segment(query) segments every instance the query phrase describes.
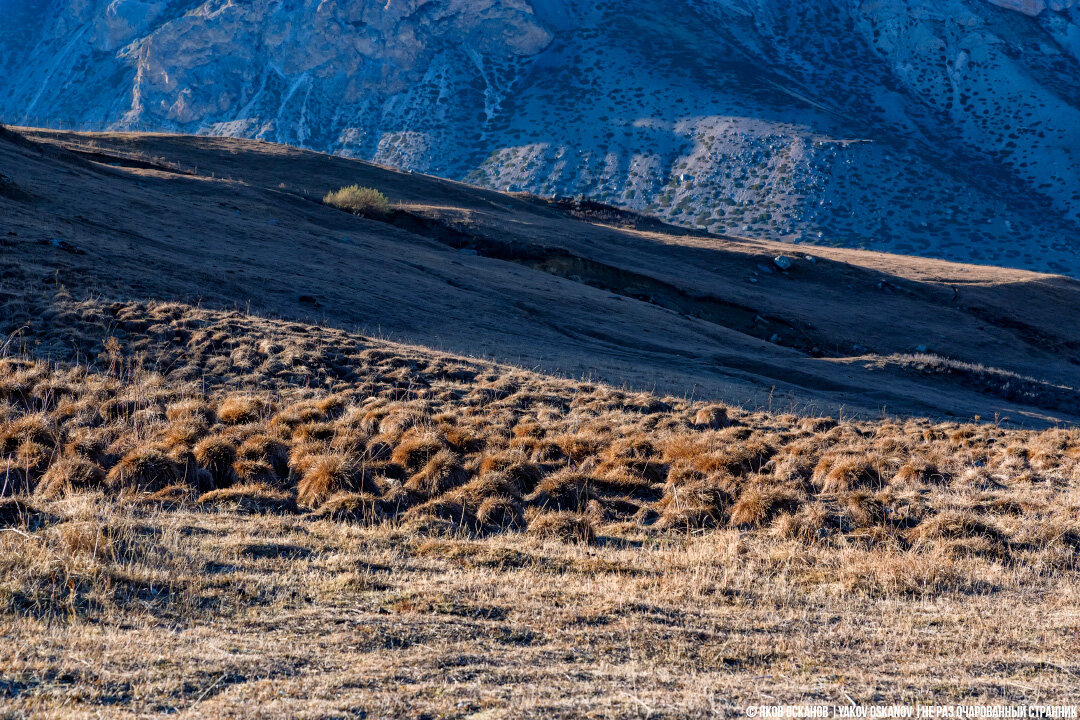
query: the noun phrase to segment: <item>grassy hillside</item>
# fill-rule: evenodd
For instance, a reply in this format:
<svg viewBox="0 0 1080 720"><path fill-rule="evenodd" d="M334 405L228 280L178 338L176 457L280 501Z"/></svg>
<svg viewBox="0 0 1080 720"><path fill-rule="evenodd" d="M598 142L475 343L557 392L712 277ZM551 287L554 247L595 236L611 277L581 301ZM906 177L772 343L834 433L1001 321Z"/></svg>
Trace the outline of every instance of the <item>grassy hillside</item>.
<svg viewBox="0 0 1080 720"><path fill-rule="evenodd" d="M757 283L716 282L708 297L693 289L790 248L678 232L591 204L502 196L321 156L241 144L231 152L183 138L110 138L127 152L93 157L0 137L4 175L0 312L6 327L0 355L0 653L0 710L15 717L155 716L182 712L199 717L707 717L763 702L1063 702L1080 691L1075 602L1080 576L1080 431L1053 418L1072 418L1071 326L1058 326L1076 285L1058 278L838 251L790 272L759 272ZM810 338L846 325L871 338L874 307L906 308L909 314L878 316L880 336L856 355L760 340L742 310L675 312L669 304L733 299L783 302ZM447 344L590 358L616 385L388 339L439 325ZM981 329L982 336L941 341L998 348L986 364L928 352L879 354L872 346L959 319ZM342 162L361 185L376 185L400 204L382 219L356 217L316 202L335 183L309 171ZM768 386L738 405L687 384L678 395L646 390L625 366L677 383L697 377L729 392L778 380L792 400ZM873 413L871 400L826 414L837 381L894 399L912 393L905 415ZM677 349L708 325L729 364L713 375ZM866 282L889 271L892 287L841 318L829 314ZM313 195L257 182L273 166L275 177L304 179ZM940 415L998 408L1012 417L957 421ZM149 141L188 152L175 160L130 148ZM941 278L967 276L962 309ZM727 270L708 276L688 261L708 256ZM518 298L547 297L529 313L508 294L516 283ZM427 206L411 196L442 188ZM624 289L649 283L650 299ZM588 338L572 332L597 319Z"/></svg>
<svg viewBox="0 0 1080 720"><path fill-rule="evenodd" d="M1079 419L1080 327L1065 321L1080 304L1080 282L1060 277L865 252L817 249L689 232L599 205L502 194L356 161L249 141L161 136L26 133L44 144L0 142L0 165L27 197L5 199L5 254L12 259L0 280L16 297L32 287L48 294L59 282L77 297L98 294L112 300L179 300L381 334L465 355L482 356L569 377L589 376L618 385L774 409L880 417L883 412L948 419L1005 418L1013 424L1044 425ZM397 209L377 219L358 217L321 204L327 192L353 184L380 189ZM0 330L13 333L23 324L13 314ZM66 360L71 344L58 343L55 356ZM791 262L784 271L773 260L782 254Z"/></svg>

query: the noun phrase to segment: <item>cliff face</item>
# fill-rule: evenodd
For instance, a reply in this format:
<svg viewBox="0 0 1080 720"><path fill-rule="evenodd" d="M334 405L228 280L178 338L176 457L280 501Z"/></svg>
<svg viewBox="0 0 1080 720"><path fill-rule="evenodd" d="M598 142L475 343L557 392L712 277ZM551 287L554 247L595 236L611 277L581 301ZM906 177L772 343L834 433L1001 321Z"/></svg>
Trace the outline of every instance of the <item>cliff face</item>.
<svg viewBox="0 0 1080 720"><path fill-rule="evenodd" d="M1063 11L1076 5L1076 0L1032 0L987 0L993 4L1006 9L1018 11L1030 16L1037 16L1048 8L1057 12Z"/></svg>
<svg viewBox="0 0 1080 720"><path fill-rule="evenodd" d="M255 137L365 158L505 189L591 196L711 230L855 246L1080 274L1080 9L1073 0L859 0L796 4L777 0L364 0L349 2L330 0L0 0L0 118L7 122L85 128L142 128Z"/></svg>

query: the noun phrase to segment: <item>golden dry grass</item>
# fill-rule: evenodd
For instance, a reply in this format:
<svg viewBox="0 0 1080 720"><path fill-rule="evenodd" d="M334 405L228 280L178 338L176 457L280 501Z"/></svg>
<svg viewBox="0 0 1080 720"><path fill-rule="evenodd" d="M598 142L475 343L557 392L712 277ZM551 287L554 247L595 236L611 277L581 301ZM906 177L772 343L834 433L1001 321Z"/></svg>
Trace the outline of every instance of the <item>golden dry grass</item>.
<svg viewBox="0 0 1080 720"><path fill-rule="evenodd" d="M163 714L185 709L204 716L244 716L256 706L267 717L344 715L525 716L703 716L763 698L879 701L929 695L970 700L1015 700L1080 689L1080 667L1069 649L1080 627L1075 608L1080 552L1080 432L896 419L865 421L774 414L636 393L588 382L571 381L326 329L171 304L77 302L62 295L52 300L70 344L90 363L49 362L28 349L0 360L0 655L6 656L0 705L19 715Z"/></svg>

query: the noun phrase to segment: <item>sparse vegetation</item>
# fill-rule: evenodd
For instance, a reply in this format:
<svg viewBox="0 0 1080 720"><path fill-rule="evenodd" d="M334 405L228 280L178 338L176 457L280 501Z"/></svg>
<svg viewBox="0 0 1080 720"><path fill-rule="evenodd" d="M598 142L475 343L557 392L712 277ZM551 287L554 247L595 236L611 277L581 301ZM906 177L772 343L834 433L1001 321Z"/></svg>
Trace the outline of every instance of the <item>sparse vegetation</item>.
<svg viewBox="0 0 1080 720"><path fill-rule="evenodd" d="M1076 428L1021 429L1006 422L955 422L862 415L767 412L563 378L349 333L353 315L337 314L321 326L299 322L320 297L327 313L348 296L317 285L318 263L287 286L273 270L243 276L244 264L179 264L179 255L147 253L120 279L101 280L106 258L128 263L127 245L107 252L104 230L78 257L39 239L41 225L15 225L2 243L17 260L0 268L0 658L0 715L22 717L158 716L261 717L703 717L739 713L747 703L1028 702L1080 691L1075 598L1080 590L1080 435ZM881 362L890 374L950 391L981 378L979 408L996 383L1037 381L952 361L869 354L856 362ZM612 307L638 294L668 303L638 276L544 257L548 273L598 289ZM238 291L281 296L261 308L293 320L211 308L244 305L217 297L200 305L131 299L183 295L175 287L202 288L207 277L234 278ZM279 234L292 244L300 226L268 223L251 196L233 207L213 218L255 218L249 248ZM1030 415L1053 402L1068 407L1070 389L1042 383ZM194 278L185 286L152 285L148 267ZM728 322L740 311L756 329L778 321L731 305L716 316ZM737 368L755 383L795 367L778 364L757 375L748 360ZM433 267L475 268L471 259L439 252ZM340 248L329 229L320 229L302 248ZM604 207L574 205L596 222L620 224ZM355 248L373 239L384 223L360 223ZM824 364L806 361L799 382L813 383ZM47 185L19 170L18 181L40 194ZM424 300L411 285L385 302ZM173 191L177 184L147 171L144 181ZM638 320L643 343L658 328ZM323 213L331 229L349 218Z"/></svg>
<svg viewBox="0 0 1080 720"><path fill-rule="evenodd" d="M197 507L247 484L257 496L270 487L309 511L363 501L368 522L418 527L423 533L483 535L542 525L542 536L572 537L585 541L613 526L645 533L715 527L792 533L826 544L844 543L854 532L871 544L912 552L931 536L943 548L972 539L963 532L927 535L922 528L940 514L957 513L971 521L956 528L996 528L1003 561L1016 563L1045 548L1033 526L1067 527L1062 537L1080 533L1075 506L1056 490L1080 481L1080 431L1014 431L990 425L935 424L916 420L872 423L769 415L564 381L330 332L316 341L270 321L236 318L178 305L115 305L108 309L86 303L71 307L91 324L119 319L127 331L98 345L99 369L69 368L17 357L0 360L0 437L5 495L37 501L90 491L113 497L156 493ZM165 328L173 343L145 344L141 328ZM994 508L1024 505L1024 523ZM172 370L168 377L147 370L149 357ZM993 504L978 498L993 487ZM214 341L229 326L229 340Z"/></svg>
<svg viewBox="0 0 1080 720"><path fill-rule="evenodd" d="M354 184L326 194L323 199L324 204L358 215L366 217L380 217L389 213L391 208L390 203L386 195L377 189L368 187L361 187Z"/></svg>
<svg viewBox="0 0 1080 720"><path fill-rule="evenodd" d="M1072 626L1045 599L1076 591L1080 548L1080 430L1021 431L985 424L842 420L755 412L574 382L329 330L171 304L75 302L61 294L51 304L90 366L69 366L19 356L0 359L0 446L5 499L0 507L0 606L7 679L20 685L15 706L35 712L62 698L88 710L98 702L34 677L75 673L70 689L108 682L71 666L57 644L106 653L138 675L141 690L118 690L116 702L133 712L155 712L160 703L223 715L239 712L256 685L238 679L229 690L213 684L218 677L295 673L294 663L362 663L372 694L312 690L302 682L279 686L295 702L369 709L374 702L435 710L469 700L457 690L429 697L441 660L418 657L416 647L436 648L437 658L492 653L499 667L524 669L546 656L565 658L528 671L547 686L576 695L573 704L534 698L536 714L573 715L582 696L635 691L695 713L690 685L659 685L661 668L706 682L732 706L747 700L745 677L782 674L802 657L823 657L822 666L772 691L796 701L810 678L885 698L897 690L885 677L838 685L828 678L856 671L855 657L889 659L874 633L904 637L927 598L954 610L939 621L933 653L918 662L953 663L976 615L983 634L1022 637L1023 616L1000 611L1005 593L1042 613L1039 652L1054 658L1024 684L1059 688ZM209 674L173 691L169 673L142 661L157 627L174 622L201 627L229 626L230 647L249 659L210 659ZM618 661L621 674L573 680L571 652L620 657L629 641L644 654ZM343 603L366 620L334 654L315 656ZM785 613L803 617L791 643L769 654L764 629ZM970 698L996 698L1000 687L974 672L949 676ZM177 636L162 653L186 667L203 646ZM827 655L838 627L825 617L839 618L855 654ZM415 677L413 688L390 700L393 673ZM133 629L107 640L94 634L99 624ZM741 629L721 636L708 628L720 623ZM658 619L678 616L679 636ZM624 715L629 706L616 700L607 715ZM720 670L701 653L726 659Z"/></svg>

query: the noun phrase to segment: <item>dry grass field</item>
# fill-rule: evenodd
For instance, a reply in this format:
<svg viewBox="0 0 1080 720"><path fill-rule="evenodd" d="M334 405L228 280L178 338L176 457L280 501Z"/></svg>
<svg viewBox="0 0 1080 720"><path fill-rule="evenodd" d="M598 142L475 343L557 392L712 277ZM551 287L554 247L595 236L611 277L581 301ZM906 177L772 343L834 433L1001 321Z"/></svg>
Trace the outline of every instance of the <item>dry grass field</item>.
<svg viewBox="0 0 1080 720"><path fill-rule="evenodd" d="M172 250L162 237L117 240L105 229L66 248L29 239L65 224L37 186L13 171L0 193L11 227L0 251L0 680L0 717L534 718L682 718L739 715L748 703L1077 703L1080 691L1080 430L1059 418L1075 417L1071 327L1054 328L1049 317L1067 312L1074 286L1052 278L1000 283L1001 293L1061 301L1023 316L982 312L985 344L1001 348L990 366L920 352L799 359L745 339L745 366L770 358L806 397L828 397L831 386L799 376L818 367L859 387L888 383L889 398L915 392L909 408L1005 409L1015 417L957 419L930 412L815 411L751 395L743 406L547 373L351 330L345 272L324 278L282 264L282 276L317 288L302 304L320 323L285 305L243 308L243 283L206 283L207 292L232 292L234 310L219 296L199 304L169 284L204 280L197 262L163 271ZM618 360L639 317L626 310L601 345L563 345ZM553 269L485 258L476 272L508 272L523 286ZM902 302L934 304L919 274L952 269L897 261L914 289ZM259 238L228 236L234 254L258 264ZM868 256L836 273L868 272L888 259ZM312 204L325 222L371 222ZM216 246L205 262L246 271ZM962 291L994 302L990 279ZM548 295L553 315L580 296ZM77 173L121 173L82 161ZM550 325L522 316L522 338L532 330ZM720 240L670 237L680 247ZM385 317L408 325L396 305ZM840 322L821 316L812 331ZM460 296L431 297L449 308Z"/></svg>
<svg viewBox="0 0 1080 720"><path fill-rule="evenodd" d="M1080 689L1076 644L1080 626L1080 432L908 421L852 421L754 412L565 380L341 332L176 304L101 304L54 298L56 320L87 342L87 365L65 366L14 356L0 360L0 433L5 465L0 556L4 706L13 716L146 715L185 711L198 716L269 717L553 717L704 717L754 702L1010 701L1075 698Z"/></svg>

